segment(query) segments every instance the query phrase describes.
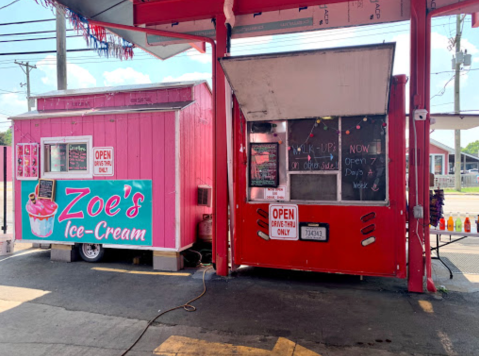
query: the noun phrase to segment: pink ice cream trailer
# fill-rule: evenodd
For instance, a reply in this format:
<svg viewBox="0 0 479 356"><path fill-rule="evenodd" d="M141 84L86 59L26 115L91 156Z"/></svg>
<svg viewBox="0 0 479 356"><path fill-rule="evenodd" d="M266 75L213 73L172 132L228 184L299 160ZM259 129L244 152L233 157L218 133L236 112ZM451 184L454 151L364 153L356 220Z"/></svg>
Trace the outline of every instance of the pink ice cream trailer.
<svg viewBox="0 0 479 356"><path fill-rule="evenodd" d="M115 248L153 250L153 269L176 270L181 268L180 252L191 247L196 240L198 223L203 220L203 214L211 214L212 156L212 138L213 132L211 90L206 82L199 81L54 91L36 97L38 110L13 117L14 167L15 225L14 237L19 241L52 245L51 260L71 261L78 250L84 260L93 262L100 260L106 248Z"/></svg>

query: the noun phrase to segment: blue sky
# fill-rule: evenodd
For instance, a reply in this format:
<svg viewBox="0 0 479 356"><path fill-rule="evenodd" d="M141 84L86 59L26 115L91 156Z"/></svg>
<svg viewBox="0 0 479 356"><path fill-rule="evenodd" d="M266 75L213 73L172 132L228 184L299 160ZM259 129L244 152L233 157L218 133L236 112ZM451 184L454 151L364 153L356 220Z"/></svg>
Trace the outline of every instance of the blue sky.
<svg viewBox="0 0 479 356"><path fill-rule="evenodd" d="M103 58L92 52L68 53L68 89L113 85L135 84L179 80L202 79L211 79L211 59L209 54L200 54L192 50L165 61L159 60L136 48L134 60L125 61ZM277 36L270 36L233 40L232 55L289 51L308 49L380 43L384 41L397 43L394 69L394 74L409 74L409 22L400 22L381 25ZM0 131L6 130L10 125L6 117L27 111L25 91L19 84L25 82L25 75L13 60L27 61L38 66L31 73L31 92L37 94L56 89L55 54L36 54L30 55L0 56ZM444 17L433 20L432 73L443 72L432 75L431 90L432 95L440 93L448 80L452 77L451 66L452 52L448 50L449 38L455 34L455 17ZM13 5L0 10L0 23L54 18L54 13L38 5L32 0L21 0ZM461 110L479 110L479 92L477 84L479 80L479 70L466 70L461 77ZM0 53L55 50L55 39L35 41L0 43ZM471 29L470 16L467 16L464 27L462 45L473 57L472 69L479 68L479 29ZM0 34L55 30L55 21L22 25L0 26ZM442 95L435 96L431 102L433 112L453 112L453 81L451 81ZM453 147L453 131L434 131L431 137ZM462 147L479 138L479 128L462 131ZM67 49L87 48L82 37L67 38ZM0 41L44 37L54 37L54 33L21 36L0 36ZM0 0L0 7L12 2L8 0ZM75 31L69 31L68 35L75 35Z"/></svg>

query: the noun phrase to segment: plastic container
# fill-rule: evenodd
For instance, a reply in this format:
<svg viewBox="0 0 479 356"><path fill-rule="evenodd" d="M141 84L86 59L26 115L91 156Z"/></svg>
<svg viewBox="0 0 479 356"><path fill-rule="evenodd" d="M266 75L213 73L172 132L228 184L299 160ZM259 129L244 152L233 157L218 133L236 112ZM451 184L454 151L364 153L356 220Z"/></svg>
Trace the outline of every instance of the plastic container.
<svg viewBox="0 0 479 356"><path fill-rule="evenodd" d="M446 228L446 222L444 218L445 217L442 217L439 222L439 230L445 230Z"/></svg>
<svg viewBox="0 0 479 356"><path fill-rule="evenodd" d="M460 232L462 231L462 222L461 217L459 212L458 211L457 216L455 223L455 231Z"/></svg>
<svg viewBox="0 0 479 356"><path fill-rule="evenodd" d="M466 215L464 223L464 231L468 233L472 232L471 231L471 224L470 220L468 216L468 213L466 213Z"/></svg>
<svg viewBox="0 0 479 356"><path fill-rule="evenodd" d="M450 231L454 231L454 221L452 215L449 215L449 217L447 221L447 230Z"/></svg>

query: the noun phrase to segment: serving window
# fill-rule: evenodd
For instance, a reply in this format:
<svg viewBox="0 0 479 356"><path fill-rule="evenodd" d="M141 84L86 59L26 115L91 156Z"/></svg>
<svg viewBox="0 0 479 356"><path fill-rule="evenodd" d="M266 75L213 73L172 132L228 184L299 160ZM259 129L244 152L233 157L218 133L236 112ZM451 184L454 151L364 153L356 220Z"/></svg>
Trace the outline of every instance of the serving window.
<svg viewBox="0 0 479 356"><path fill-rule="evenodd" d="M92 178L92 136L78 136L74 137L63 137L41 138L42 166L42 177L47 178Z"/></svg>
<svg viewBox="0 0 479 356"><path fill-rule="evenodd" d="M264 122L249 122L247 135L249 168L248 175L248 196L250 201L280 201L347 204L362 203L384 204L387 200L387 146L386 142L387 124L387 116L356 116L343 118L331 117Z"/></svg>

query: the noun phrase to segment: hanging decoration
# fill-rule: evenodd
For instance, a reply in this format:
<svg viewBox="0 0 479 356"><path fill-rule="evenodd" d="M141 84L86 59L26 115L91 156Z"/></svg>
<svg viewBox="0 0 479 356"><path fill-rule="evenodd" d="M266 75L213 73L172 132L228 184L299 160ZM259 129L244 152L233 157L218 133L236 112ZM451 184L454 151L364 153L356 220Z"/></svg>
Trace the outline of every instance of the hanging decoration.
<svg viewBox="0 0 479 356"><path fill-rule="evenodd" d="M443 216L444 194L444 190L438 189L433 191L431 190L429 191L430 209L430 224L436 228L440 220Z"/></svg>
<svg viewBox="0 0 479 356"><path fill-rule="evenodd" d="M121 60L128 59L132 59L134 54L133 50L134 46L133 44L118 36L107 32L104 27L93 25L89 23L88 19L54 0L35 0L36 3L50 9L60 8L65 14L73 28L84 37L88 46L96 51L101 56L108 58L113 57Z"/></svg>

